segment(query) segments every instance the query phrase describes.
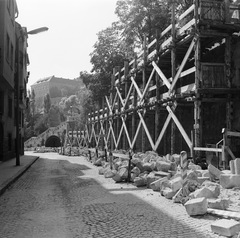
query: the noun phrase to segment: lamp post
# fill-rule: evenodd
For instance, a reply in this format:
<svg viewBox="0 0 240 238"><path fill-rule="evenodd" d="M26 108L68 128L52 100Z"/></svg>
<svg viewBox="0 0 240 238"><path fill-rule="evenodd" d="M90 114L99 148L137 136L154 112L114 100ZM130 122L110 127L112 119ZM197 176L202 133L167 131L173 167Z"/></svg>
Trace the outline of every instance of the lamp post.
<svg viewBox="0 0 240 238"><path fill-rule="evenodd" d="M20 136L19 137L20 132L20 128L19 124L20 122L19 111L20 113L19 106L19 78L19 49L19 40L25 36L37 34L48 30L48 28L46 27L42 27L30 31L28 32L24 32L22 28L21 28L19 32L20 34L16 39L16 54L15 56L17 60L16 69L15 85L16 89L15 96L16 94L16 111L15 115L16 121L16 166L19 166L20 164L20 146L19 142Z"/></svg>

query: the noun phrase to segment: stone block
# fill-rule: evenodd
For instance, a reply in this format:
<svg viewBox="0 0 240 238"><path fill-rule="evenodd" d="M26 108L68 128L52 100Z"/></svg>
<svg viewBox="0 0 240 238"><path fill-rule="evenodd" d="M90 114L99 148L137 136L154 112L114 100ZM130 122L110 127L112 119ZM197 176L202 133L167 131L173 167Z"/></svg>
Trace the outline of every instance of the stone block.
<svg viewBox="0 0 240 238"><path fill-rule="evenodd" d="M188 170L187 173L187 179L193 180L197 180L198 177L196 172L192 170Z"/></svg>
<svg viewBox="0 0 240 238"><path fill-rule="evenodd" d="M171 177L171 173L167 172L160 171L156 171L155 174L155 176L162 177L167 177L169 180Z"/></svg>
<svg viewBox="0 0 240 238"><path fill-rule="evenodd" d="M208 183L205 182L204 186L202 188L195 190L192 194L191 192L191 197L196 198L204 197L207 198L217 198L220 194L220 186L218 184L210 182Z"/></svg>
<svg viewBox="0 0 240 238"><path fill-rule="evenodd" d="M104 177L106 178L110 178L114 177L117 172L116 170L111 170L110 168L108 169L104 172Z"/></svg>
<svg viewBox="0 0 240 238"><path fill-rule="evenodd" d="M98 174L100 175L104 175L104 173L105 173L107 169L102 167L100 169L99 167Z"/></svg>
<svg viewBox="0 0 240 238"><path fill-rule="evenodd" d="M173 179L172 179L169 181L170 187L173 191L173 192L177 192L181 187L182 189L183 181L181 177L177 177Z"/></svg>
<svg viewBox="0 0 240 238"><path fill-rule="evenodd" d="M139 187L146 186L146 178L144 177L136 177L134 180L134 182L135 186Z"/></svg>
<svg viewBox="0 0 240 238"><path fill-rule="evenodd" d="M152 164L147 162L148 163L143 163L143 171L145 171L149 172L153 171Z"/></svg>
<svg viewBox="0 0 240 238"><path fill-rule="evenodd" d="M240 231L240 223L234 220L222 219L220 219L211 224L212 233L213 232L223 236L230 237L236 234Z"/></svg>
<svg viewBox="0 0 240 238"><path fill-rule="evenodd" d="M122 181L121 177L118 172L111 178L116 182L121 182Z"/></svg>
<svg viewBox="0 0 240 238"><path fill-rule="evenodd" d="M229 206L229 200L227 199L223 199L217 198L219 199L208 199L208 208L223 210L226 210Z"/></svg>
<svg viewBox="0 0 240 238"><path fill-rule="evenodd" d="M232 174L235 174L235 161L234 160L230 160L229 162L230 170Z"/></svg>
<svg viewBox="0 0 240 238"><path fill-rule="evenodd" d="M235 187L240 187L240 175L232 174L221 174L220 179L220 184L222 187L227 189Z"/></svg>
<svg viewBox="0 0 240 238"><path fill-rule="evenodd" d="M202 184L209 189L213 194L213 197L216 198L220 195L220 185L217 183L215 183L210 181L206 181Z"/></svg>
<svg viewBox="0 0 240 238"><path fill-rule="evenodd" d="M168 199L172 199L173 197L176 193L177 192L174 192L171 188L167 187L165 187L161 192L162 195Z"/></svg>
<svg viewBox="0 0 240 238"><path fill-rule="evenodd" d="M133 173L137 175L138 176L141 172L139 168L138 167L134 167L131 171Z"/></svg>
<svg viewBox="0 0 240 238"><path fill-rule="evenodd" d="M142 162L138 161L140 162L138 162L134 165L137 165L135 166L139 168L141 172L145 171L143 170L143 166Z"/></svg>
<svg viewBox="0 0 240 238"><path fill-rule="evenodd" d="M159 177L155 176L154 172L152 172L148 174L146 178L147 182L147 188L150 188L150 184L155 181L159 179L157 178Z"/></svg>
<svg viewBox="0 0 240 238"><path fill-rule="evenodd" d="M157 161L156 163L156 167L158 171L169 172L167 171L171 170L171 163L170 162L162 161Z"/></svg>
<svg viewBox="0 0 240 238"><path fill-rule="evenodd" d="M197 180L200 185L204 183L205 181L209 181L211 179L208 177L198 177L198 180Z"/></svg>
<svg viewBox="0 0 240 238"><path fill-rule="evenodd" d="M129 178L128 177L128 169L123 167L121 167L118 172L118 173L120 176L122 180Z"/></svg>
<svg viewBox="0 0 240 238"><path fill-rule="evenodd" d="M154 191L160 191L162 187L162 184L163 182L168 180L167 177L162 177L164 178L161 178L155 181L150 184L150 188Z"/></svg>
<svg viewBox="0 0 240 238"><path fill-rule="evenodd" d="M235 165L235 174L240 175L240 158L236 158L234 161Z"/></svg>
<svg viewBox="0 0 240 238"><path fill-rule="evenodd" d="M221 174L223 174L220 170L211 164L208 165L208 170L211 177L212 174L212 176L217 178L218 179L219 179Z"/></svg>
<svg viewBox="0 0 240 238"><path fill-rule="evenodd" d="M188 215L192 216L199 215L203 215L207 212L208 202L206 198L194 198L196 199L192 199L188 201L184 204L186 210L188 214Z"/></svg>
<svg viewBox="0 0 240 238"><path fill-rule="evenodd" d="M189 169L196 171L197 170L201 170L201 167L199 165L193 164L195 163L190 162L188 166Z"/></svg>

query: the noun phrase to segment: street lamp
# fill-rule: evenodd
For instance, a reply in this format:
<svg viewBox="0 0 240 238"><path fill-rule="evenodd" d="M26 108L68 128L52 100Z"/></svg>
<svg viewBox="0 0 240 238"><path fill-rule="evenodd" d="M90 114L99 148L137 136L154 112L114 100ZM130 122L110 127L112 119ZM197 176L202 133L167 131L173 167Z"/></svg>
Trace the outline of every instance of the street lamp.
<svg viewBox="0 0 240 238"><path fill-rule="evenodd" d="M17 37L16 42L16 57L17 61L16 76L15 80L16 92L16 116L15 114L16 122L16 166L19 166L20 164L20 159L19 146L20 148L19 141L20 137L19 136L19 129L20 131L19 122L20 124L19 117L19 40L25 36L37 34L48 30L48 28L47 27L43 27L32 30L28 32L24 32L22 26L20 30L20 35Z"/></svg>

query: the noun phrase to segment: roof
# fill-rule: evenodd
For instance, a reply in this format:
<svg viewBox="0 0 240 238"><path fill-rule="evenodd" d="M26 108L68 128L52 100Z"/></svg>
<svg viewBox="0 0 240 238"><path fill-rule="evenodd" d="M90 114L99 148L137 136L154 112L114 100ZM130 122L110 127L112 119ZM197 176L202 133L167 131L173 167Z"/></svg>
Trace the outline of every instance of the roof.
<svg viewBox="0 0 240 238"><path fill-rule="evenodd" d="M53 75L54 76L45 77L47 78L40 79L33 84L34 85L46 82L50 82L50 81L55 82L59 82L70 83L68 82L73 83L78 83L77 81L73 79L72 81L72 79L68 79L64 78L56 77Z"/></svg>
<svg viewBox="0 0 240 238"><path fill-rule="evenodd" d="M38 84L44 82L50 81L54 76L55 75L48 77L41 79L40 79L37 81L35 81L37 82L32 85Z"/></svg>

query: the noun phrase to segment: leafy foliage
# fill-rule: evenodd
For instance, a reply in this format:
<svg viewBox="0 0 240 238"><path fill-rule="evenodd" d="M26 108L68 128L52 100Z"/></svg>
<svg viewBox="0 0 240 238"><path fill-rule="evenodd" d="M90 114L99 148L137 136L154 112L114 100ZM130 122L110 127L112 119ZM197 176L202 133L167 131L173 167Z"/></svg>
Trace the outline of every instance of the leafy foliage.
<svg viewBox="0 0 240 238"><path fill-rule="evenodd" d="M170 22L169 11L169 2L164 0L117 0L117 6L115 12L119 18L119 23L120 21L119 27L122 31L122 35L124 40L126 41L127 45L134 45L134 48L141 48L144 40L144 34L150 42L156 34L156 30L161 31L165 29Z"/></svg>
<svg viewBox="0 0 240 238"><path fill-rule="evenodd" d="M51 101L50 96L48 93L44 98L44 113L49 113L49 111L51 107Z"/></svg>
<svg viewBox="0 0 240 238"><path fill-rule="evenodd" d="M49 127L55 127L59 125L60 125L61 121L60 114L60 110L58 106L54 105L52 105L49 111L48 117L48 121Z"/></svg>

